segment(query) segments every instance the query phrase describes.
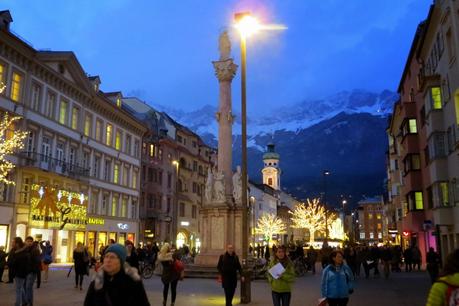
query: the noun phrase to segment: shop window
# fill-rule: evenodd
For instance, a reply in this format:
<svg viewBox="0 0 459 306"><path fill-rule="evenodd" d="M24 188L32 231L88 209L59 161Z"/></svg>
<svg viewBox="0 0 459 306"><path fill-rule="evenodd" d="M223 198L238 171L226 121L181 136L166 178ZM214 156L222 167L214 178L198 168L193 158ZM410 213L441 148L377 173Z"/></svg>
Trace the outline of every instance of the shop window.
<svg viewBox="0 0 459 306"><path fill-rule="evenodd" d="M127 236L127 240L131 241L135 246L135 234L133 233L128 233Z"/></svg>
<svg viewBox="0 0 459 306"><path fill-rule="evenodd" d="M109 235L109 241L112 240L116 242L117 240L117 233L115 232L110 232Z"/></svg>
<svg viewBox="0 0 459 306"><path fill-rule="evenodd" d="M9 226L7 225L0 225L0 246L8 247L8 234Z"/></svg>

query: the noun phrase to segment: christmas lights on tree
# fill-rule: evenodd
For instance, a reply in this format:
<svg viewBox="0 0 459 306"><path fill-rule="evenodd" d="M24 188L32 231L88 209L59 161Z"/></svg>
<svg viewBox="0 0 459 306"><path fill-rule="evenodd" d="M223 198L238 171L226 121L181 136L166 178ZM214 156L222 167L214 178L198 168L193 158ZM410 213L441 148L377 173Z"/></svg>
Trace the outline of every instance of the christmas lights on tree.
<svg viewBox="0 0 459 306"><path fill-rule="evenodd" d="M294 228L308 229L310 234L310 238L309 243L314 243L314 238L315 232L325 232L325 225L326 211L323 205L319 203L319 199L314 199L311 201L307 198L307 205L302 203L296 206L293 212L288 212L292 215L291 219L293 223Z"/></svg>
<svg viewBox="0 0 459 306"><path fill-rule="evenodd" d="M24 131L14 130L14 122L22 118L15 116L12 117L6 112L0 123L0 185L1 183L14 185L15 183L7 178L8 175L15 166L11 161L7 160L7 156L15 153L18 149L22 149L24 146L24 140L27 136L28 132Z"/></svg>
<svg viewBox="0 0 459 306"><path fill-rule="evenodd" d="M259 234L263 234L268 243L272 240L272 236L275 234L282 234L286 233L286 226L282 220L273 214L264 214L258 219L257 226L254 231Z"/></svg>

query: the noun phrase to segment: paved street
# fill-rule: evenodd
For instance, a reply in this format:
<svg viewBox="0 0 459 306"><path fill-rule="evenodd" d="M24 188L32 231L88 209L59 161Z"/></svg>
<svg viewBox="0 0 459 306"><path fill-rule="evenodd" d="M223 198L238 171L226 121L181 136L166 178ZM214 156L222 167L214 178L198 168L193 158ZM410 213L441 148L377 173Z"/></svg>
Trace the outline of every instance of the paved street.
<svg viewBox="0 0 459 306"><path fill-rule="evenodd" d="M355 292L352 296L350 306L365 306L369 305L376 306L419 306L424 305L430 284L426 272L416 272L412 273L402 273L392 274L389 280L379 278L366 280L362 279L357 280ZM48 283L42 284L42 288L35 290L35 306L63 306L82 305L86 292L73 289L73 272L69 278L65 277L68 272L61 270L50 272L50 279ZM224 305L223 292L216 281L207 279L187 279L179 284L176 306L198 306ZM308 275L297 280L293 292L292 306L316 306L316 302L319 295L320 276ZM254 281L252 285L252 305L272 305L269 288L265 281ZM162 286L160 278L156 276L144 282L152 306L160 305L162 300L161 294ZM1 283L0 288L0 306L9 306L14 304L14 289L12 285ZM85 289L89 284L89 280L85 281Z"/></svg>

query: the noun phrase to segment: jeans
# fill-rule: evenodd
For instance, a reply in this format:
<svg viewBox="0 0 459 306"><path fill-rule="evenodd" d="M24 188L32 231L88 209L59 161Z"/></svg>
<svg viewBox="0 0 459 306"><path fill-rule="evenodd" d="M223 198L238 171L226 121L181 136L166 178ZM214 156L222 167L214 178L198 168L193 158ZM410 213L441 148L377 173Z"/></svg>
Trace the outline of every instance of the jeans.
<svg viewBox="0 0 459 306"><path fill-rule="evenodd" d="M36 273L32 273L34 272L27 274L25 286L25 291L26 303L31 306L33 305L33 285L36 277Z"/></svg>
<svg viewBox="0 0 459 306"><path fill-rule="evenodd" d="M330 306L346 306L349 300L349 298L327 298L328 304Z"/></svg>
<svg viewBox="0 0 459 306"><path fill-rule="evenodd" d="M291 294L290 292L285 292L281 293L272 291L272 295L273 305L276 306L290 306Z"/></svg>
<svg viewBox="0 0 459 306"><path fill-rule="evenodd" d="M78 287L78 285L81 289L82 285L84 276L84 274L79 274L75 273L75 287Z"/></svg>
<svg viewBox="0 0 459 306"><path fill-rule="evenodd" d="M170 284L171 288L171 302L174 303L175 303L176 297L176 290L178 282L178 280L176 280L169 283L168 283L163 282L164 287L163 288L163 301L166 302L167 300L169 288L169 284Z"/></svg>
<svg viewBox="0 0 459 306"><path fill-rule="evenodd" d="M21 306L26 303L25 293L24 289L26 281L26 278L15 277L14 279L16 292L16 299L15 306Z"/></svg>
<svg viewBox="0 0 459 306"><path fill-rule="evenodd" d="M226 286L222 288L224 288L225 296L226 306L232 306L232 301L235 293L236 287L237 286Z"/></svg>

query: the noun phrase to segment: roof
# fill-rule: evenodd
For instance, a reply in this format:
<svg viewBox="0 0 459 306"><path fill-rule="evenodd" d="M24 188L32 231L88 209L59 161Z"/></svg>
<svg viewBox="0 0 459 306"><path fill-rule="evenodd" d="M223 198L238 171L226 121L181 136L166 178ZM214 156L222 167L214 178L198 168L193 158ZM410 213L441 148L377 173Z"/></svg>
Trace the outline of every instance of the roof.
<svg viewBox="0 0 459 306"><path fill-rule="evenodd" d="M363 199L358 202L358 205L369 205L382 204L383 201L382 196L376 196L374 197L368 197Z"/></svg>

